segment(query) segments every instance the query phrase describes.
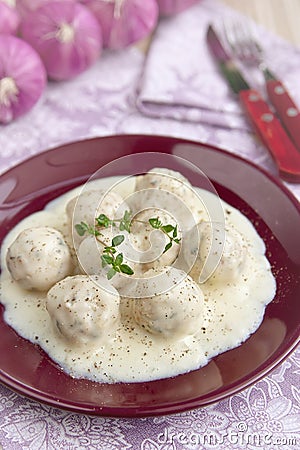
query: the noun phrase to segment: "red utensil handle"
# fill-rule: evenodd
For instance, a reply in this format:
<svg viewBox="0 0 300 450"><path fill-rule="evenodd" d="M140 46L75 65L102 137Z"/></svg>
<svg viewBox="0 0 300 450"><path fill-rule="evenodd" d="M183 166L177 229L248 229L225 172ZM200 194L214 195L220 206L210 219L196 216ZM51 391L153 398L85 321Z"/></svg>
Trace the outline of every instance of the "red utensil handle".
<svg viewBox="0 0 300 450"><path fill-rule="evenodd" d="M276 111L280 119L284 125L290 136L294 142L299 152L300 152L300 113L299 109L291 98L287 90L280 80L268 80L266 83L266 87L268 96Z"/></svg>
<svg viewBox="0 0 300 450"><path fill-rule="evenodd" d="M266 102L264 101L259 92L253 89L245 90L239 92L240 99L253 124L256 131L272 155L278 167L281 177L287 181L297 183L295 182L300 182L300 153L291 140L283 127Z"/></svg>

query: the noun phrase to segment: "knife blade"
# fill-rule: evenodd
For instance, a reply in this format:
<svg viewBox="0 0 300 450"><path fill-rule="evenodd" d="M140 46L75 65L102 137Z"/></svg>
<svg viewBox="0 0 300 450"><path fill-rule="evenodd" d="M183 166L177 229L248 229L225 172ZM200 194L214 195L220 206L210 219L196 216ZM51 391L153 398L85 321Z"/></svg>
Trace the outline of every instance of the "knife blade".
<svg viewBox="0 0 300 450"><path fill-rule="evenodd" d="M268 149L278 168L279 174L283 179L289 182L296 183L300 182L300 154L279 120L273 112L268 104L256 89L251 88L227 52L212 25L209 24L206 35L208 47L220 70L234 94L238 96L257 134Z"/></svg>

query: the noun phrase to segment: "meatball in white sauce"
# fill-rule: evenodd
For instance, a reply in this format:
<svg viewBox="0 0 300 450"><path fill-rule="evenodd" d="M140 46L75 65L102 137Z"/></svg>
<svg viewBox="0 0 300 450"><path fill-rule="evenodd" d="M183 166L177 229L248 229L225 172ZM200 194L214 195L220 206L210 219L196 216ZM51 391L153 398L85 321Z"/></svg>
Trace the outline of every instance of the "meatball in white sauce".
<svg viewBox="0 0 300 450"><path fill-rule="evenodd" d="M144 207L155 207L165 210L174 215L176 221L190 227L202 218L204 213L204 206L200 198L192 187L191 183L181 174L175 171L163 168L153 168L144 175L137 177L136 187L137 197L137 205L141 211Z"/></svg>
<svg viewBox="0 0 300 450"><path fill-rule="evenodd" d="M224 283L233 282L238 279L241 274L247 256L246 245L240 233L231 227L227 226L225 227L221 224L200 223L193 229L188 232L186 238L188 243L186 247L188 251L185 256L187 261L193 266L188 274L195 280L201 282L208 280ZM197 249L194 245L195 242L200 242ZM199 232L199 240L195 237Z"/></svg>
<svg viewBox="0 0 300 450"><path fill-rule="evenodd" d="M72 345L82 344L97 345L105 343L112 336L119 324L120 315L119 311L120 297L115 288L111 286L105 278L95 276L91 277L83 275L75 275L77 276L68 277L58 283L50 289L47 295L46 306L54 326L58 333Z"/></svg>
<svg viewBox="0 0 300 450"><path fill-rule="evenodd" d="M77 223L84 222L91 227L95 226L95 220L100 214L104 214L111 219L121 218L128 207L120 195L112 191L108 192L101 190L88 190L70 200L66 207L66 211L75 244L78 244L83 238L76 232L74 228Z"/></svg>
<svg viewBox="0 0 300 450"><path fill-rule="evenodd" d="M150 270L145 273L145 290L146 296L150 285L152 284L155 290L154 295L133 300L133 315L136 323L150 333L163 337L175 339L180 339L194 334L200 330L203 319L203 306L204 296L199 286L188 276L181 270L169 267L160 271ZM176 282L171 289L164 290L164 279L167 285L170 279L174 277Z"/></svg>
<svg viewBox="0 0 300 450"><path fill-rule="evenodd" d="M129 240L132 245L132 250L136 252L136 261L140 263L140 272L144 272L153 268L157 268L173 264L178 256L180 249L181 232L172 216L166 211L161 210L157 208L148 208L134 216L131 228L131 233L129 236ZM159 230L152 227L149 222L149 219L156 219L157 217L163 226L170 225L177 228L176 238L178 239L179 243L173 242L172 246L166 251L164 251L166 246L170 241L166 234Z"/></svg>
<svg viewBox="0 0 300 450"><path fill-rule="evenodd" d="M82 274L89 275L97 275L106 277L110 267L109 265L103 266L101 257L104 249L104 245L110 245L113 235L110 229L104 229L101 238L101 242L94 236L90 235L85 238L80 244L77 252L77 256L79 264L79 269ZM127 275L117 272L109 281L112 286L121 291L126 283ZM129 262L124 258L124 263L129 264L135 273L137 270L136 266L131 262ZM124 231L122 234L127 235Z"/></svg>
<svg viewBox="0 0 300 450"><path fill-rule="evenodd" d="M13 279L19 283L24 289L31 290L46 291L56 283L72 273L73 265L70 250L61 232L51 227L32 227L22 231L8 249L6 257L7 266Z"/></svg>

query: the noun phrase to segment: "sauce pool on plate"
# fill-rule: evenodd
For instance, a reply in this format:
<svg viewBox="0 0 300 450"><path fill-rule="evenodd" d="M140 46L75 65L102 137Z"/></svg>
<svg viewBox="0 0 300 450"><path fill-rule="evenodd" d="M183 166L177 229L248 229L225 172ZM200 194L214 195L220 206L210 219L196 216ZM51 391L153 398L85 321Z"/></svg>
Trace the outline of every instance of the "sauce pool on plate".
<svg viewBox="0 0 300 450"><path fill-rule="evenodd" d="M22 220L5 238L1 251L1 301L5 307L4 320L22 336L35 344L39 344L60 367L71 376L101 382L140 382L175 376L204 366L215 356L240 345L257 329L262 321L266 305L275 297L276 283L266 256L264 243L249 220L237 210L211 193L191 186L181 174L163 169L154 169L145 175L132 177L125 180L115 177L98 180L72 190L51 202L46 207ZM223 218L215 222L209 213L217 200L223 213Z"/></svg>

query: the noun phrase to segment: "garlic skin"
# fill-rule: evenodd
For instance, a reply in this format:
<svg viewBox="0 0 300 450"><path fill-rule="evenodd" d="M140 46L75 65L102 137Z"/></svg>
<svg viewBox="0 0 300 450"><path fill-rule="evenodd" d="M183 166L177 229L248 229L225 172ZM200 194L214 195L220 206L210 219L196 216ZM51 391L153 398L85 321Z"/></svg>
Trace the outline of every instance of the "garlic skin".
<svg viewBox="0 0 300 450"><path fill-rule="evenodd" d="M199 0L157 0L157 1L159 8L159 12L160 16L169 16L175 14L177 14L185 10L191 6L197 3L198 3Z"/></svg>
<svg viewBox="0 0 300 450"><path fill-rule="evenodd" d="M15 1L15 6L21 18L22 19L23 19L29 15L34 11L43 5L47 3L54 2L58 0L12 0L11 1ZM66 1L77 1L75 0L63 0ZM6 0L6 1L10 1L10 0Z"/></svg>
<svg viewBox="0 0 300 450"><path fill-rule="evenodd" d="M156 0L82 0L82 3L86 5L93 13L97 19L102 30L104 48L116 49L120 49L128 46L148 36L154 29L157 23L158 17L158 6Z"/></svg>
<svg viewBox="0 0 300 450"><path fill-rule="evenodd" d="M10 2L7 0L0 0L0 33L3 34L16 34L20 23L20 18L18 13L13 4L10 5Z"/></svg>
<svg viewBox="0 0 300 450"><path fill-rule="evenodd" d="M6 124L30 110L34 106L41 96L46 86L46 72L42 62L38 54L25 42L15 36L7 35L0 35L0 52L1 56L0 63L0 123Z"/></svg>
<svg viewBox="0 0 300 450"><path fill-rule="evenodd" d="M26 17L30 14L35 10L44 4L49 0L16 0L16 8L20 15L23 20Z"/></svg>
<svg viewBox="0 0 300 450"><path fill-rule="evenodd" d="M46 68L47 73L50 78L54 80L67 80L76 76L81 73L93 64L100 56L102 49L102 39L101 30L97 20L89 10L84 6L78 3L69 1L56 1L47 3L35 10L25 18L21 26L21 32L22 36L39 54Z"/></svg>

